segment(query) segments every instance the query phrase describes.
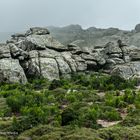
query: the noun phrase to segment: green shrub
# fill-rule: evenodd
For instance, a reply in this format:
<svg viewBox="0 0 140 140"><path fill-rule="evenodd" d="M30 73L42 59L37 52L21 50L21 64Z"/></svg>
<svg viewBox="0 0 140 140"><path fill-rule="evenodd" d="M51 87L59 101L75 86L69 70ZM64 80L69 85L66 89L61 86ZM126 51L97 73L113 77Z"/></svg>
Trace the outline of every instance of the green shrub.
<svg viewBox="0 0 140 140"><path fill-rule="evenodd" d="M122 126L132 127L138 125L140 125L140 117L139 116L137 117L127 116L121 123Z"/></svg>
<svg viewBox="0 0 140 140"><path fill-rule="evenodd" d="M124 93L124 101L130 104L134 103L135 98L135 94L129 89L126 89Z"/></svg>
<svg viewBox="0 0 140 140"><path fill-rule="evenodd" d="M112 111L108 111L104 112L103 119L110 121L117 121L121 119L121 117L119 113L117 111L113 110Z"/></svg>
<svg viewBox="0 0 140 140"><path fill-rule="evenodd" d="M38 79L29 80L31 84L33 89L38 90L40 90L44 88L48 88L50 83L49 82L47 79L42 78L38 78Z"/></svg>
<svg viewBox="0 0 140 140"><path fill-rule="evenodd" d="M102 106L101 109L102 111L100 115L100 118L105 120L112 121L116 121L121 120L121 118L120 114L115 108L106 106Z"/></svg>
<svg viewBox="0 0 140 140"><path fill-rule="evenodd" d="M43 123L47 121L46 111L45 113L44 110L40 107L34 106L36 107L25 107L21 109L21 112L23 116L27 116L31 118L32 118L32 123L33 121L36 125L36 122L38 124L39 123Z"/></svg>
<svg viewBox="0 0 140 140"><path fill-rule="evenodd" d="M49 87L49 90L53 90L57 88L60 88L62 85L61 81L59 80L54 79L51 83Z"/></svg>
<svg viewBox="0 0 140 140"><path fill-rule="evenodd" d="M70 108L68 108L64 110L61 115L62 117L62 126L68 125L72 123L72 122L77 120L78 118L78 116L77 111Z"/></svg>
<svg viewBox="0 0 140 140"><path fill-rule="evenodd" d="M11 108L12 112L19 112L22 106L25 105L26 99L27 98L23 95L19 93L20 94L15 94L17 95L7 97L7 103L10 108Z"/></svg>

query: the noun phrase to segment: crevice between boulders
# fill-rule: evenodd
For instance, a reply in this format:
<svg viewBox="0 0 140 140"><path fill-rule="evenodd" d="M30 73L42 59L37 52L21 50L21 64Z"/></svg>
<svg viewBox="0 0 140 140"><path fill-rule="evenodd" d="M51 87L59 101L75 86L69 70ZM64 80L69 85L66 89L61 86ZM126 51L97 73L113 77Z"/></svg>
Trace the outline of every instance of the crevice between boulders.
<svg viewBox="0 0 140 140"><path fill-rule="evenodd" d="M40 53L37 49L38 57L38 64L40 76L41 79L42 73L41 64Z"/></svg>

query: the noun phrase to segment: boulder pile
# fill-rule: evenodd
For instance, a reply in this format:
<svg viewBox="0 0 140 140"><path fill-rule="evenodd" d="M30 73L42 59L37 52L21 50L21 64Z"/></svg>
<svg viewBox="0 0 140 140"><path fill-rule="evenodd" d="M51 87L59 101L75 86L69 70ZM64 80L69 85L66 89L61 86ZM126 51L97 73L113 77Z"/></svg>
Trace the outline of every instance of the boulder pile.
<svg viewBox="0 0 140 140"><path fill-rule="evenodd" d="M13 37L4 44L0 44L0 82L5 82L12 83L10 82L19 83L26 83L30 77L34 78L35 77L41 77L49 79L49 80L58 79L62 76L68 75L72 73L79 72L92 71L96 71L101 70L108 73L112 74L116 74L122 77L127 79L136 75L138 76L140 73L140 48L133 46L128 46L125 44L123 44L121 40L117 40L113 42L109 42L102 46L97 46L92 48L84 47L80 48L78 44L83 43L83 40L78 40L71 43L67 45L62 44L50 35L49 29L39 27L35 27L29 29L26 33L22 34L15 34L10 37Z"/></svg>

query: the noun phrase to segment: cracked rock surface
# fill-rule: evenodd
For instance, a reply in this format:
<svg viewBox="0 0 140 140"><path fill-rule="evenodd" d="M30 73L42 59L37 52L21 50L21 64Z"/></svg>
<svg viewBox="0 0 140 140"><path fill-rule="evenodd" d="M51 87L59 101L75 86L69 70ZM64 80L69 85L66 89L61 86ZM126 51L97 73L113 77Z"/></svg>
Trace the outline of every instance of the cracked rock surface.
<svg viewBox="0 0 140 140"><path fill-rule="evenodd" d="M126 79L127 79L136 75L139 76L140 72L140 49L135 46L119 45L118 40L110 42L103 45L94 47L93 48L81 47L80 48L79 44L84 42L79 40L69 43L71 44L64 45L51 36L49 31L45 28L35 27L29 30L24 34L18 34L12 35L12 39L8 40L6 44L0 44L0 82L17 83L26 83L30 77L41 77L49 79L49 80L58 79L62 76L68 75L75 72L96 71L101 70L108 73L112 74L116 74Z"/></svg>

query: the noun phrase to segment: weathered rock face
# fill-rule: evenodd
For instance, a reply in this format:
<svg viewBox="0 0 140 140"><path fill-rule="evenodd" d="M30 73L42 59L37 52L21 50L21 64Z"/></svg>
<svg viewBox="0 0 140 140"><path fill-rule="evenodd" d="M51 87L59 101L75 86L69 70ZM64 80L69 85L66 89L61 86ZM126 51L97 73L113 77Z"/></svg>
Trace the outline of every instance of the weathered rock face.
<svg viewBox="0 0 140 140"><path fill-rule="evenodd" d="M23 84L27 82L27 79L24 72L22 67L21 67L18 59L13 59L12 57L12 53L11 51L12 47L10 50L10 45L6 44L0 44L0 82L4 82L11 83L11 82L18 83L23 83ZM14 51L14 54L18 53L16 52L18 51Z"/></svg>
<svg viewBox="0 0 140 140"><path fill-rule="evenodd" d="M1 60L3 58L10 58L11 57L10 52L9 46L5 44L0 44L0 56Z"/></svg>
<svg viewBox="0 0 140 140"><path fill-rule="evenodd" d="M27 81L26 77L22 68L19 63L19 60L15 59L11 59L5 58L4 59L0 59L0 82L13 83L13 82L16 83L20 83L25 84Z"/></svg>
<svg viewBox="0 0 140 140"><path fill-rule="evenodd" d="M136 47L129 47L125 45L120 45L117 40L110 42L102 46L90 47L92 48L85 47L81 47L81 43L85 43L81 40L75 41L65 46L51 36L49 31L45 28L34 27L36 28L32 28L24 34L18 34L12 35L12 39L5 44L0 44L0 82L11 82L26 83L28 78L41 77L49 79L49 80L58 79L62 76L68 75L76 72L95 71L102 70L103 72L107 72L111 74L115 74L119 75L124 78L129 78L140 73L140 50ZM111 33L114 31L110 30L110 31Z"/></svg>
<svg viewBox="0 0 140 140"><path fill-rule="evenodd" d="M34 34L34 35L46 35L46 34L50 34L49 30L47 28L42 28L42 27L33 27L33 28L30 28L30 30L27 31L26 33L25 36L31 35L31 34ZM22 35L22 37L24 37L24 35ZM21 35L20 35L21 36Z"/></svg>
<svg viewBox="0 0 140 140"><path fill-rule="evenodd" d="M119 65L115 66L116 67L112 70L111 74L116 75L118 75L126 79L132 78L132 77L136 76L140 76L140 62L130 62L132 63L128 63L123 65Z"/></svg>

